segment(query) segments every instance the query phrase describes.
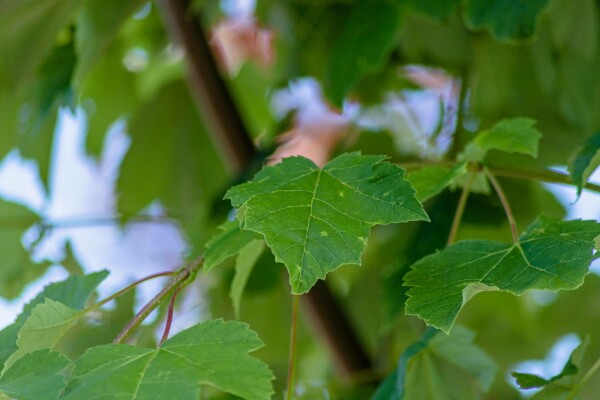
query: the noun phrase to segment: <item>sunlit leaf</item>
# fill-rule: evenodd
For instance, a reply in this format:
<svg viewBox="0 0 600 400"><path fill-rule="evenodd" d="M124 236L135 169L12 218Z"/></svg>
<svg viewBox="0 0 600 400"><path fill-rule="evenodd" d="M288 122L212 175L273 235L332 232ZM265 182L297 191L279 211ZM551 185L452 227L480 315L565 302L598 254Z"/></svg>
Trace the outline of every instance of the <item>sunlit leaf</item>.
<svg viewBox="0 0 600 400"><path fill-rule="evenodd" d="M17 342L18 349L7 359L4 366L4 370L8 369L18 360L25 355L41 349L53 349L55 345L60 339L77 321L85 312L72 309L57 301L50 299L46 299L45 302L34 307L29 316L19 331Z"/></svg>
<svg viewBox="0 0 600 400"><path fill-rule="evenodd" d="M497 150L509 153L522 153L537 158L538 144L541 134L538 130L533 127L536 123L534 120L526 118L515 118L500 121L489 130L485 130L480 133L469 143L465 147L464 154L467 160L477 162L483 161L485 157L490 150Z"/></svg>
<svg viewBox="0 0 600 400"><path fill-rule="evenodd" d="M577 185L577 196L579 197L583 188L585 185L588 179L600 164L600 131L588 139L578 151L569 169L574 183Z"/></svg>
<svg viewBox="0 0 600 400"><path fill-rule="evenodd" d="M66 400L103 397L115 399L161 399L184 400L198 398L202 385L209 385L245 399L258 400L269 399L273 391L271 382L273 375L265 364L247 353L262 347L263 343L253 331L249 330L246 324L233 321L211 320L188 329L176 335L156 349L119 344L112 344L91 348L77 361L63 398Z"/></svg>
<svg viewBox="0 0 600 400"><path fill-rule="evenodd" d="M26 355L18 361L0 377L0 391L17 400L56 400L66 385L65 378L65 369L69 366L70 361L58 353L47 350L41 350Z"/></svg>
<svg viewBox="0 0 600 400"><path fill-rule="evenodd" d="M72 276L65 280L47 285L42 292L38 294L35 298L25 305L23 310L14 323L0 331L0 364L4 364L10 355L18 349L16 342L18 337L18 333L30 316L33 309L38 305L44 303L45 299L51 299L59 302L73 309L80 310L84 308L86 302L97 287L108 275L108 271L102 271L83 276Z"/></svg>
<svg viewBox="0 0 600 400"><path fill-rule="evenodd" d="M475 29L487 29L496 39L504 41L517 41L529 38L534 35L540 14L547 4L549 0L525 0L521 1L505 0L467 0L465 13L468 24Z"/></svg>
<svg viewBox="0 0 600 400"><path fill-rule="evenodd" d="M264 235L278 262L284 263L289 272L292 292L297 294L306 292L329 272L344 264L360 264L360 257L368 239L370 228L375 225L422 220L429 220L415 196L415 192L409 182L404 179L404 169L384 161L383 156L362 156L356 152L339 156L327 164L321 169L304 157L292 157L285 159L279 164L263 168L252 181L230 189L226 195L235 207L242 207L244 228Z"/></svg>
<svg viewBox="0 0 600 400"><path fill-rule="evenodd" d="M448 332L464 304L476 294L484 291L497 290L506 291L518 295L529 289L542 289L556 291L563 289L575 289L582 284L592 258L593 240L600 232L600 224L594 221L563 221L540 217L519 238L519 242L515 244L481 240L470 240L457 243L435 254L429 255L415 263L405 278L405 284L410 287L406 309L406 313L417 315L431 325Z"/></svg>

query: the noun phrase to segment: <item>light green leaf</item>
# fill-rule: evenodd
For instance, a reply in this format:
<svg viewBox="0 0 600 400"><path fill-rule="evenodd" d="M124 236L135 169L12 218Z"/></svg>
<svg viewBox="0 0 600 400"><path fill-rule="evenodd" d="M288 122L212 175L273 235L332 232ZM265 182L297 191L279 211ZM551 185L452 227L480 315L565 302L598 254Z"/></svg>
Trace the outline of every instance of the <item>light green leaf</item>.
<svg viewBox="0 0 600 400"><path fill-rule="evenodd" d="M240 250L236 260L235 273L231 286L229 295L232 300L233 305L236 318L239 318L241 304L241 300L243 292L249 277L256 263L265 248L263 240L253 240Z"/></svg>
<svg viewBox="0 0 600 400"><path fill-rule="evenodd" d="M30 315L25 322L19 332L17 342L18 350L13 353L5 363L3 372L9 368L18 360L26 354L43 349L52 349L60 339L77 321L80 317L84 315L84 311L75 310L51 299L46 299L44 303L38 305L32 310Z"/></svg>
<svg viewBox="0 0 600 400"><path fill-rule="evenodd" d="M410 181L417 193L417 198L421 203L440 193L457 178L467 173L466 162L461 162L452 168L439 166L431 166L423 168L407 174L407 179Z"/></svg>
<svg viewBox="0 0 600 400"><path fill-rule="evenodd" d="M240 252L246 246L253 241L262 238L253 231L242 230L238 221L228 221L218 227L222 232L211 239L206 245L206 250L204 256L204 268L208 271L217 266L230 257Z"/></svg>
<svg viewBox="0 0 600 400"><path fill-rule="evenodd" d="M569 169L574 183L577 185L577 196L579 197L583 188L585 185L588 179L600 164L600 131L587 140L584 144L578 151Z"/></svg>
<svg viewBox="0 0 600 400"><path fill-rule="evenodd" d="M335 39L335 44L332 49L332 60L327 82L330 82L329 92L331 100L336 104L341 104L348 91L352 89L362 77L369 73L375 72L383 66L397 42L401 25L401 11L397 4L387 1L378 0L374 1L361 1L353 3L347 15L340 26L335 29L339 32Z"/></svg>
<svg viewBox="0 0 600 400"><path fill-rule="evenodd" d="M146 0L89 0L82 3L82 9L77 19L77 48L80 61L79 61L75 77L75 84L82 82L83 77L90 71L108 49L119 31L121 25L135 10L143 5Z"/></svg>
<svg viewBox="0 0 600 400"><path fill-rule="evenodd" d="M533 127L536 123L534 120L526 118L515 118L500 121L489 130L485 130L480 133L469 143L465 147L464 155L467 160L474 162L482 162L487 154L491 150L497 150L510 153L522 153L537 158L538 144L541 134L538 130Z"/></svg>
<svg viewBox="0 0 600 400"><path fill-rule="evenodd" d="M466 302L476 294L483 291L500 290L518 295L529 289L540 289L556 291L563 289L575 289L582 284L592 258L593 240L600 232L600 225L594 221L567 221L555 220L541 216L520 236L518 244L508 244L494 241L474 240L460 242L437 253L425 257L414 264L411 271L405 276L405 284L410 287L406 309L407 314L417 315L429 324L445 331L449 332L459 312Z"/></svg>
<svg viewBox="0 0 600 400"><path fill-rule="evenodd" d="M395 372L387 378L383 385L387 384L387 393L379 389L373 400L399 400L403 399L418 400L451 400L455 399L468 400L480 399L483 393L489 390L497 370L495 362L484 352L478 347L473 344L474 334L465 328L457 326L449 336L439 333L434 329L429 328L420 340L408 347L399 359L398 366Z"/></svg>
<svg viewBox="0 0 600 400"><path fill-rule="evenodd" d="M282 262L288 270L293 294L305 293L320 279L343 264L360 264L360 258L368 238L370 228L376 225L429 219L415 196L415 192L409 182L404 179L405 170L386 161L384 156L363 156L358 153L349 153L335 158L321 169L304 157L292 157L285 159L279 164L263 168L252 181L230 189L226 195L235 207L243 207L243 228L263 234L278 262Z"/></svg>
<svg viewBox="0 0 600 400"><path fill-rule="evenodd" d="M548 0L526 0L522 1L506 0L467 0L465 15L466 21L469 26L474 29L487 29L497 40L513 42L518 41L532 37L535 33L536 27L541 11L546 7Z"/></svg>
<svg viewBox="0 0 600 400"><path fill-rule="evenodd" d="M41 350L26 355L18 361L0 377L0 391L18 400L53 400L58 399L60 394L65 386L65 369L69 366L70 362L68 359L56 352L52 352L48 350Z"/></svg>
<svg viewBox="0 0 600 400"><path fill-rule="evenodd" d="M65 280L47 285L42 292L37 295L34 299L24 306L23 312L19 315L14 323L0 331L0 364L3 365L11 354L18 350L17 345L18 333L30 316L32 311L37 305L41 304L47 299L51 299L59 302L75 310L80 310L84 308L87 301L100 283L108 275L108 271L102 271L83 276L72 276Z"/></svg>
<svg viewBox="0 0 600 400"><path fill-rule="evenodd" d="M246 354L263 346L263 342L245 324L233 321L211 320L188 329L174 336L156 349L136 347L122 344L112 344L91 348L78 359L64 395L65 400L96 398L102 397L114 399L185 400L198 398L201 386L209 385L245 399L256 400L269 399L273 391L272 384L273 374L263 362Z"/></svg>

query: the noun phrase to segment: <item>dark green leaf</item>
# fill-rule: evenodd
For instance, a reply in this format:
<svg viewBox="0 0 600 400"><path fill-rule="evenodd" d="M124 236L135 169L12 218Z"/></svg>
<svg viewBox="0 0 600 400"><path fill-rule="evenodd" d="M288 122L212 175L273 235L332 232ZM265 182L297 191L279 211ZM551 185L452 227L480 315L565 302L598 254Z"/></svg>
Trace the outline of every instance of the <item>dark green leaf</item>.
<svg viewBox="0 0 600 400"><path fill-rule="evenodd" d="M330 83L329 92L331 100L338 105L342 103L345 96L358 82L362 77L383 67L397 40L401 23L401 11L396 3L382 0L373 1L358 1L352 5L348 15L344 19L341 26L337 27L338 33L332 52L332 59L328 79Z"/></svg>
<svg viewBox="0 0 600 400"><path fill-rule="evenodd" d="M466 9L466 22L474 29L486 29L497 39L503 41L520 41L531 37L535 34L536 26L541 12L546 6L549 0L467 0Z"/></svg>
<svg viewBox="0 0 600 400"><path fill-rule="evenodd" d="M360 258L368 238L370 228L376 225L429 219L415 196L415 192L409 182L404 179L404 169L384 161L383 156L362 156L357 153L340 155L321 169L304 157L292 157L285 159L279 164L263 168L252 181L230 189L226 195L235 207L242 207L244 228L264 235L278 262L285 264L290 276L291 291L296 294L306 292L329 272L344 264L360 264Z"/></svg>
<svg viewBox="0 0 600 400"><path fill-rule="evenodd" d="M585 185L588 179L594 171L600 164L600 131L587 140L582 147L578 150L572 163L569 168L573 181L577 186L577 196L580 196L582 189Z"/></svg>
<svg viewBox="0 0 600 400"><path fill-rule="evenodd" d="M412 9L437 21L442 21L454 13L461 0L404 0L404 3L408 5Z"/></svg>
<svg viewBox="0 0 600 400"><path fill-rule="evenodd" d="M533 127L536 123L534 120L526 118L515 118L500 121L489 130L485 130L480 133L469 143L465 147L464 155L467 160L475 162L482 162L487 154L491 150L497 150L509 153L521 153L537 158L538 144L541 134L538 130Z"/></svg>
<svg viewBox="0 0 600 400"><path fill-rule="evenodd" d="M0 220L4 222L0 229L0 254L2 254L2 262L0 265L0 296L5 297L14 297L18 295L26 284L43 273L45 268L43 265L35 265L30 260L29 255L22 245L21 238L24 232L35 223L38 222L39 217L35 214L23 206L7 202L0 200Z"/></svg>
<svg viewBox="0 0 600 400"><path fill-rule="evenodd" d="M73 309L80 310L84 308L87 301L100 283L108 276L108 271L102 271L83 276L72 276L63 281L50 284L30 302L24 306L23 312L19 315L14 323L0 331L0 364L4 364L10 355L18 349L16 343L18 337L18 333L30 316L33 309L38 305L44 303L45 299L51 299L59 302Z"/></svg>
<svg viewBox="0 0 600 400"><path fill-rule="evenodd" d="M185 400L198 398L202 385L209 385L245 399L258 400L268 399L273 392L272 383L273 375L265 364L247 353L262 347L263 343L253 331L249 330L246 324L233 321L211 320L188 329L176 335L156 349L137 347L119 344L112 344L91 348L83 356L78 359L64 395L64 400L95 398L100 397L126 399L160 399Z"/></svg>
<svg viewBox="0 0 600 400"><path fill-rule="evenodd" d="M519 238L519 243L513 244L480 240L472 240L460 242L437 253L425 257L413 265L411 271L405 276L405 285L412 287L408 292L409 299L406 304L406 313L417 315L431 325L448 332L464 304L476 294L483 291L498 290L506 291L518 295L529 289L540 289L556 291L564 289L575 289L582 284L592 259L593 240L600 231L600 224L594 221L567 221L553 220L542 216L531 225Z"/></svg>
<svg viewBox="0 0 600 400"><path fill-rule="evenodd" d="M18 400L57 400L65 385L65 370L70 364L69 360L58 353L47 350L41 350L26 355L18 361L0 377L0 391Z"/></svg>
<svg viewBox="0 0 600 400"><path fill-rule="evenodd" d="M242 230L238 221L230 221L221 225L219 228L222 232L211 239L206 245L206 249L204 257L204 268L208 271L222 263L226 259L238 253L247 245L255 239L260 239L260 236L251 231Z"/></svg>
<svg viewBox="0 0 600 400"><path fill-rule="evenodd" d="M198 117L196 109L187 89L181 80L165 85L152 101L144 106L133 119L130 130L132 141L131 148L125 157L117 185L120 194L118 208L127 216L137 213L158 199L169 212L180 217L184 222L188 222L201 204L200 200L203 196L212 194L221 187L225 175L222 165L214 151L205 129Z"/></svg>
<svg viewBox="0 0 600 400"><path fill-rule="evenodd" d="M58 34L70 20L81 3L79 0L49 0L41 3L36 0L9 1L0 2L0 55L0 88L15 88L29 85L37 70L45 58L50 54Z"/></svg>

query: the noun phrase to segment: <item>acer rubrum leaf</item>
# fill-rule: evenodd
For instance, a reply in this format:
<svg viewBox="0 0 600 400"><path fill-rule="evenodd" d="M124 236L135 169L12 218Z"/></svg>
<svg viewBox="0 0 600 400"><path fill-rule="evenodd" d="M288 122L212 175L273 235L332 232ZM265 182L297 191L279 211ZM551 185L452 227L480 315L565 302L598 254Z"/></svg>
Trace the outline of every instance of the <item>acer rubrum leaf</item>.
<svg viewBox="0 0 600 400"><path fill-rule="evenodd" d="M252 181L232 188L225 194L234 206L243 209L243 228L263 234L277 261L284 263L289 273L292 292L297 295L306 292L320 279L343 264L360 264L360 258L367 241L370 228L376 225L429 219L415 196L415 191L404 177L405 172L402 168L384 161L384 156L363 156L358 153L348 153L335 158L321 169L308 159L301 157L286 158L279 164L263 168Z"/></svg>
<svg viewBox="0 0 600 400"><path fill-rule="evenodd" d="M600 164L600 131L587 140L584 144L578 151L572 163L569 168L573 181L577 186L577 196L579 197L583 188L587 181L594 171Z"/></svg>
<svg viewBox="0 0 600 400"><path fill-rule="evenodd" d="M111 344L91 348L77 360L63 397L66 400L97 398L101 396L112 399L183 400L198 398L202 385L209 385L244 399L255 400L269 399L273 391L272 384L273 374L263 362L247 354L263 346L263 342L258 337L247 325L236 321L211 320L197 325L179 333L156 349L119 344Z"/></svg>
<svg viewBox="0 0 600 400"><path fill-rule="evenodd" d="M24 306L23 312L19 315L14 323L0 331L0 364L4 364L8 357L18 349L16 344L19 332L30 316L34 308L38 305L43 303L47 299L51 299L59 302L66 306L76 310L80 310L84 308L87 301L96 288L108 275L108 271L101 271L83 276L71 276L65 280L47 285L34 299Z"/></svg>
<svg viewBox="0 0 600 400"><path fill-rule="evenodd" d="M451 168L439 166L431 166L423 168L413 172L408 173L407 177L413 186L417 193L417 198L420 202L424 202L430 198L440 193L456 179L467 173L467 162L462 162Z"/></svg>
<svg viewBox="0 0 600 400"><path fill-rule="evenodd" d="M490 150L497 150L509 153L519 153L528 155L532 157L537 157L538 145L541 134L538 130L534 128L536 121L528 118L516 118L503 120L494 125L491 129L482 131L470 142L465 147L464 156L468 161L477 162L482 162Z"/></svg>
<svg viewBox="0 0 600 400"><path fill-rule="evenodd" d="M450 400L454 399L471 400L480 399L483 393L489 390L497 370L495 362L482 350L473 344L474 334L466 328L457 326L450 335L439 334L437 330L430 328L426 330L421 339L409 346L400 357L397 368L380 386L372 400L395 400L408 399L431 400Z"/></svg>
<svg viewBox="0 0 600 400"><path fill-rule="evenodd" d="M235 316L239 319L242 295L253 268L264 250L264 240L253 240L240 250L236 260L235 273L231 286L229 295L232 300Z"/></svg>
<svg viewBox="0 0 600 400"><path fill-rule="evenodd" d="M70 365L70 361L66 358L58 353L47 350L41 350L26 355L20 359L0 377L0 393L3 392L12 398L19 400L54 400L58 399L60 394L65 387L65 369Z"/></svg>
<svg viewBox="0 0 600 400"><path fill-rule="evenodd" d="M204 267L207 272L220 264L228 258L237 254L247 245L254 240L262 238L254 232L241 229L239 221L229 221L219 226L219 228L222 232L212 238L206 245L206 250L204 256Z"/></svg>
<svg viewBox="0 0 600 400"><path fill-rule="evenodd" d="M581 285L591 263L595 237L600 233L600 225L594 221L583 221L579 220L567 221L555 220L541 216L519 238L518 244L508 244L494 241L476 240L461 241L439 252L425 257L414 264L411 271L405 276L405 284L410 287L406 309L407 314L417 315L431 325L448 332L451 328L460 310L469 299L479 292L493 290L502 290L518 295L529 289L542 289L555 291L563 289L575 289Z"/></svg>
<svg viewBox="0 0 600 400"><path fill-rule="evenodd" d="M26 354L37 350L53 348L60 339L77 321L85 312L72 309L59 302L47 298L44 303L37 305L31 312L18 334L17 344L18 348L7 360L4 367L4 371Z"/></svg>

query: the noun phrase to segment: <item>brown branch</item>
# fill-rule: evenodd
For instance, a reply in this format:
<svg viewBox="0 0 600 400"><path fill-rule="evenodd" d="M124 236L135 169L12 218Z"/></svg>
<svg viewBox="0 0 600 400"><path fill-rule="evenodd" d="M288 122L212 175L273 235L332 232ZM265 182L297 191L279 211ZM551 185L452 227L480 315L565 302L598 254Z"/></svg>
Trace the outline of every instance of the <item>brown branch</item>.
<svg viewBox="0 0 600 400"><path fill-rule="evenodd" d="M199 23L199 16L189 12L189 0L156 0L162 11L168 31L184 50L188 64L188 81L192 94L198 105L199 111L208 127L208 131L215 145L229 168L235 173L239 172L249 165L255 155L255 149L225 83L220 76L219 71L204 32Z"/></svg>
<svg viewBox="0 0 600 400"><path fill-rule="evenodd" d="M189 85L198 104L199 112L204 118L209 127L215 144L232 170L238 173L247 167L256 155L256 151L245 128L232 98L220 75L204 33L199 23L200 18L189 13L189 0L156 0L162 11L168 31L185 51L188 62ZM346 379L372 369L371 363L346 314L324 281L318 281L309 293L302 297L308 316L317 332L315 336L324 340L332 354L335 365L342 376Z"/></svg>

